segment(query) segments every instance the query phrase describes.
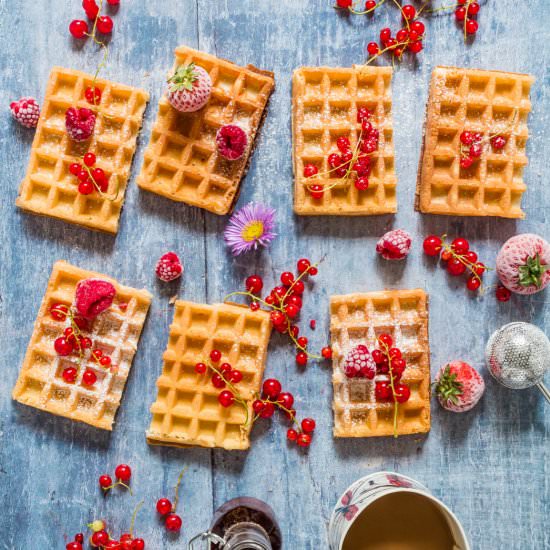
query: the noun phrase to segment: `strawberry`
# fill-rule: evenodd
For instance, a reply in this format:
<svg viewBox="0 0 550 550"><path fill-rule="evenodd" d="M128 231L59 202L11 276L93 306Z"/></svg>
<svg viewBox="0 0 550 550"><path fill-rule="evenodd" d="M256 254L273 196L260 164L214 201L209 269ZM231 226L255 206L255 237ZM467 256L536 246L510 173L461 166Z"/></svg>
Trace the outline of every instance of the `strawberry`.
<svg viewBox="0 0 550 550"><path fill-rule="evenodd" d="M348 352L345 358L343 368L345 375L349 378L366 378L370 379L374 378L376 371L376 365L371 355L366 346L362 345L358 345Z"/></svg>
<svg viewBox="0 0 550 550"><path fill-rule="evenodd" d="M192 63L188 65L180 65L172 76L168 80L168 91L167 98L171 105L177 110L181 112L193 112L202 108L208 101L210 97L212 88L212 82L209 75L205 69Z"/></svg>
<svg viewBox="0 0 550 550"><path fill-rule="evenodd" d="M10 108L13 116L19 123L28 128L35 128L38 123L40 112L39 106L36 100L31 97L24 97L19 100L10 104Z"/></svg>
<svg viewBox="0 0 550 550"><path fill-rule="evenodd" d="M485 384L483 379L475 369L467 363L462 361L453 361L440 369L435 378L434 386L435 392L442 407L453 412L464 412L473 408L480 399L483 394L485 388Z"/></svg>
<svg viewBox="0 0 550 550"><path fill-rule="evenodd" d="M400 260L405 258L409 254L411 246L412 239L410 235L407 231L400 229L387 232L381 237L376 246L376 252L382 256L385 260Z"/></svg>
<svg viewBox="0 0 550 550"><path fill-rule="evenodd" d="M96 120L96 116L90 109L70 107L66 110L65 119L67 132L74 141L80 142L88 140L92 136L95 126Z"/></svg>
<svg viewBox="0 0 550 550"><path fill-rule="evenodd" d="M550 244L540 236L533 234L520 234L511 238L503 245L498 254L496 262L497 274L503 285L511 291L520 294L534 294L544 289L550 282Z"/></svg>
<svg viewBox="0 0 550 550"><path fill-rule="evenodd" d="M176 253L172 252L168 252L161 257L157 263L155 271L158 278L165 282L170 282L180 277L183 271L183 267Z"/></svg>

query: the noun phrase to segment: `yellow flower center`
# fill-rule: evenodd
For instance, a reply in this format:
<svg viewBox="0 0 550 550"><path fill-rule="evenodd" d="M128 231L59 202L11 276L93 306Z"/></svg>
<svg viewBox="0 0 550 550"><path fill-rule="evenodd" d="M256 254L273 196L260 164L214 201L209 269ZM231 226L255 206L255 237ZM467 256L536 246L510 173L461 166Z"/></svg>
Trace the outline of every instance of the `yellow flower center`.
<svg viewBox="0 0 550 550"><path fill-rule="evenodd" d="M242 237L246 242L250 242L259 239L263 235L264 229L264 224L260 221L253 221L246 226L242 231Z"/></svg>

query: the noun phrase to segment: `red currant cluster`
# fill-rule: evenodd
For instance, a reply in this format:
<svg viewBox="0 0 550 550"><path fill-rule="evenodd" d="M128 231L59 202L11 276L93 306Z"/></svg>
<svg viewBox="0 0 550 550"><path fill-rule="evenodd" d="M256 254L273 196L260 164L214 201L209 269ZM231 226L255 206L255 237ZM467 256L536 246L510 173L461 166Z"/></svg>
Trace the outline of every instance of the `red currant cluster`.
<svg viewBox="0 0 550 550"><path fill-rule="evenodd" d="M467 35L475 35L478 30L478 23L475 18L480 10L480 4L473 0L458 0L458 4L455 9L455 17L457 22L463 24L465 39Z"/></svg>
<svg viewBox="0 0 550 550"><path fill-rule="evenodd" d="M287 431L287 441L296 442L299 447L309 447L316 424L312 418L305 418L299 423L296 419L296 411L293 407L294 403L294 396L289 392L283 392L281 382L276 379L266 379L263 384L261 398L255 400L252 405L255 415L253 422L260 418L271 418L274 414L277 407L284 414L287 419L291 421L296 425L296 429L290 427Z"/></svg>
<svg viewBox="0 0 550 550"><path fill-rule="evenodd" d="M243 375L241 371L232 368L230 364L226 362L219 364L221 360L222 355L219 350L214 349L209 354L210 361L197 363L194 368L195 372L198 374L204 375L208 370L212 370L211 382L214 387L221 390L227 386L231 389L222 390L218 397L219 403L224 407L231 407L236 400L247 409L246 403L240 396L236 390L235 385L242 381Z"/></svg>
<svg viewBox="0 0 550 550"><path fill-rule="evenodd" d="M112 539L108 533L106 523L102 520L97 520L88 525L93 532L90 538L90 543L93 548L100 548L104 550L145 550L145 541L141 538L134 538L132 532L123 533L119 539ZM70 547L67 545L67 550L81 550L82 547Z"/></svg>
<svg viewBox="0 0 550 550"><path fill-rule="evenodd" d="M105 173L103 169L94 166L96 162L96 154L89 152L83 156L83 164L76 163L72 163L69 168L69 172L77 178L78 182L78 192L84 195L88 195L92 193L96 190L101 194L106 193L109 185L109 178Z"/></svg>
<svg viewBox="0 0 550 550"><path fill-rule="evenodd" d="M465 169L470 168L476 160L482 155L483 151L484 139L482 134L478 132L464 131L460 135L460 141L461 145L460 154L460 166ZM489 137L487 141L489 141L493 149L500 150L504 148L508 140L503 136L499 134L496 134Z"/></svg>
<svg viewBox="0 0 550 550"><path fill-rule="evenodd" d="M98 5L95 0L82 0L82 6L86 15L89 20L93 21L93 26L92 33L90 36L88 21L75 19L70 22L69 31L72 36L77 39L82 39L88 36L95 37L95 29L103 34L110 34L113 29L113 21L111 17L107 15L100 15L101 9L103 5L103 0L99 0L100 4ZM107 3L112 6L118 6L121 0L107 0Z"/></svg>
<svg viewBox="0 0 550 550"><path fill-rule="evenodd" d="M156 504L156 509L159 514L164 517L165 526L168 531L177 532L182 528L182 519L176 512L179 497L178 496L179 487L184 474L187 468L184 468L180 473L174 491L175 493L174 504L168 498L160 498Z"/></svg>
<svg viewBox="0 0 550 550"><path fill-rule="evenodd" d="M352 152L349 137L341 136L337 139L336 145L340 153L331 153L327 158L330 169L320 174L317 166L310 164L304 165L304 177L309 179L323 176L330 177L334 175L338 178L346 179L355 175L354 186L360 191L366 191L369 186L369 177L371 170L371 155L378 149L379 139L379 132L368 119L373 115L367 107L358 107L357 116L357 122L361 124L361 131L357 145ZM321 199L325 191L329 189L319 184L308 184L308 189L313 199Z"/></svg>
<svg viewBox="0 0 550 550"><path fill-rule="evenodd" d="M270 317L273 326L276 331L282 334L288 333L296 348L296 363L301 366L305 366L310 358L318 359L323 358L328 359L332 358L332 351L330 347L323 348L320 356L309 353L308 348L308 339L304 336L299 337L299 328L294 322L299 315L303 304L302 299L305 288L303 280L306 276L315 276L318 272L316 265L312 265L308 259L302 258L297 263L297 276L290 272L283 272L280 276L281 285L273 288L270 293L262 300L259 295L263 288L263 279L257 275L249 276L245 282L246 292L239 291L230 294L226 298L237 295L243 295L251 298L250 309L256 312L260 307L260 303L271 311Z"/></svg>
<svg viewBox="0 0 550 550"><path fill-rule="evenodd" d="M99 484L102 490L106 492L115 487L119 485L122 486L131 491L128 485L131 478L132 472L130 467L126 464L119 464L115 469L115 475L117 482L113 484L111 476L104 474L99 477Z"/></svg>
<svg viewBox="0 0 550 550"><path fill-rule="evenodd" d="M431 235L424 240L423 245L424 252L429 256L440 256L441 260L446 263L446 268L449 274L453 276L459 276L468 271L470 275L467 280L467 288L472 291L478 290L482 284L482 275L488 269L483 263L478 261L478 255L469 248L469 242L465 239L460 237L453 240L450 245L446 243L444 234L442 237Z"/></svg>
<svg viewBox="0 0 550 550"><path fill-rule="evenodd" d="M393 37L390 28L387 27L380 30L380 46L375 42L371 42L367 44L367 51L370 56L368 63L372 61L381 55L390 51L394 58L401 59L405 51L408 51L415 55L421 52L423 48L423 41L425 34L425 26L423 22L418 20L413 20L416 15L415 8L410 5L405 5L402 9L405 27L399 29Z"/></svg>
<svg viewBox="0 0 550 550"><path fill-rule="evenodd" d="M76 352L79 356L79 363L84 357L87 349L92 348L93 344L90 338L83 335L82 331L88 330L88 321L81 317L74 316L72 312L66 305L57 303L51 306L50 311L51 317L57 321L64 322L69 319L70 325L64 329L63 335L54 340L54 348L57 354L61 356L67 356ZM111 369L115 368L112 364L111 358L100 349L93 349L90 356L99 366L107 369ZM78 374L78 369L72 366L65 368L62 372L62 376L66 383L71 384L75 382ZM97 375L92 369L86 369L82 376L83 385L90 386L94 385L97 380Z"/></svg>

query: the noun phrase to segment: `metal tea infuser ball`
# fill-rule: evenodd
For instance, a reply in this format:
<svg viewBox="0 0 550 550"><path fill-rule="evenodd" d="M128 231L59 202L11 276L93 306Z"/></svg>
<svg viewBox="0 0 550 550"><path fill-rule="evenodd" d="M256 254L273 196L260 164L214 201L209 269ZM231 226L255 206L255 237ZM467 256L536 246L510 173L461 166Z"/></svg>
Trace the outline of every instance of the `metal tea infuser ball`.
<svg viewBox="0 0 550 550"><path fill-rule="evenodd" d="M550 391L544 385L542 381L544 376L550 369L550 342L544 332L534 325L526 322L514 322L505 325L492 334L487 344L486 351L486 361L488 369L496 380L506 387L513 389L525 389L536 385L544 395L548 402L550 402Z"/></svg>

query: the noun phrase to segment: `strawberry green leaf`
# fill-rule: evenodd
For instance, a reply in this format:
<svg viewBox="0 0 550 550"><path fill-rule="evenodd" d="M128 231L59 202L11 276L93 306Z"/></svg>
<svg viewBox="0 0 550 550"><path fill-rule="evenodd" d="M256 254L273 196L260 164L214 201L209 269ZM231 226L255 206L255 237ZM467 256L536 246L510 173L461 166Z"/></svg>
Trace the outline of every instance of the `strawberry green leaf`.
<svg viewBox="0 0 550 550"><path fill-rule="evenodd" d="M540 255L538 253L533 257L528 257L523 265L520 265L518 269L519 273L519 282L521 286L528 287L533 285L539 288L542 286L542 278L544 274L550 267L550 266L541 263Z"/></svg>

